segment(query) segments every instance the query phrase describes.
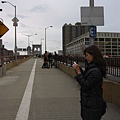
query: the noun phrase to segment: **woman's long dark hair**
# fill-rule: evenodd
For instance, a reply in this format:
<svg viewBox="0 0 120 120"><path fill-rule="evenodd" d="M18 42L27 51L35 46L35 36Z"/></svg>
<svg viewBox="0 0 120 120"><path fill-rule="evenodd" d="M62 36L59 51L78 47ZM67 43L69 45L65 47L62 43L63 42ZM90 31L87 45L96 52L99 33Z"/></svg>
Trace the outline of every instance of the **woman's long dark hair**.
<svg viewBox="0 0 120 120"><path fill-rule="evenodd" d="M84 54L86 54L86 52L93 56L93 63L95 63L100 69L102 73L103 77L106 77L106 62L104 58L103 57L103 56L100 51L98 47L94 45L88 47L84 50Z"/></svg>

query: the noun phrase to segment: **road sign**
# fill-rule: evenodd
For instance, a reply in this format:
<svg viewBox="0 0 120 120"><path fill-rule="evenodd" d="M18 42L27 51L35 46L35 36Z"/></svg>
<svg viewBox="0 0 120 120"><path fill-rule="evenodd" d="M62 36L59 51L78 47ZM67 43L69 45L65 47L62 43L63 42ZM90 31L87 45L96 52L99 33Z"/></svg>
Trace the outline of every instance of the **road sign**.
<svg viewBox="0 0 120 120"><path fill-rule="evenodd" d="M91 38L95 38L97 33L96 26L90 26L89 31L89 37Z"/></svg>
<svg viewBox="0 0 120 120"><path fill-rule="evenodd" d="M18 23L15 23L14 21L13 26L18 26Z"/></svg>
<svg viewBox="0 0 120 120"><path fill-rule="evenodd" d="M3 22L0 21L0 38L9 30L3 23Z"/></svg>
<svg viewBox="0 0 120 120"><path fill-rule="evenodd" d="M104 26L104 8L102 7L96 6L98 7L81 7L81 25L86 26L93 26L91 25L98 26Z"/></svg>
<svg viewBox="0 0 120 120"><path fill-rule="evenodd" d="M17 23L19 20L18 21L17 17L15 17L11 20L15 23Z"/></svg>

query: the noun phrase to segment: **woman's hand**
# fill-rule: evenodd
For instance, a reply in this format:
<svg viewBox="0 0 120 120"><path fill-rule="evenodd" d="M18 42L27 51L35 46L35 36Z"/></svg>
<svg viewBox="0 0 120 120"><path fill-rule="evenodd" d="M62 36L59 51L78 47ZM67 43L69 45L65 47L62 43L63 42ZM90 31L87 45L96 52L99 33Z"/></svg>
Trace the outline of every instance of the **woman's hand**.
<svg viewBox="0 0 120 120"><path fill-rule="evenodd" d="M80 68L78 67L81 67L77 64L74 64L73 67L75 70L77 74L81 74Z"/></svg>

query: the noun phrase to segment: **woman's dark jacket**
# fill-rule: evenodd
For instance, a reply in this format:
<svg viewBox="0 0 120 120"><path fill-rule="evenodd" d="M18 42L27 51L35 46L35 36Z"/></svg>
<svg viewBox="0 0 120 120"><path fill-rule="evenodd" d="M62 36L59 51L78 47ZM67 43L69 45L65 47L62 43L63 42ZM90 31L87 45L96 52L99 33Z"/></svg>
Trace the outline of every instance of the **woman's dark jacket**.
<svg viewBox="0 0 120 120"><path fill-rule="evenodd" d="M102 87L103 77L101 71L97 66L98 65L96 65L92 63L90 63L90 65L89 63L85 69L85 71L80 74L77 75L76 78L81 87L81 116L83 119L84 120L100 120L101 116L102 102L103 104L102 94L103 90L102 92Z"/></svg>

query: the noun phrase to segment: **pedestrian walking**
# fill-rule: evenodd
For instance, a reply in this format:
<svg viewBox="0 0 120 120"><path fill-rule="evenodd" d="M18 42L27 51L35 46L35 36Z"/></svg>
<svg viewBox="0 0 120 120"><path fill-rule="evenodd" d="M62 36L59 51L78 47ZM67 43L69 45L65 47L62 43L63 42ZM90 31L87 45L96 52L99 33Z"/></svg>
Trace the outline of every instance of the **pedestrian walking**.
<svg viewBox="0 0 120 120"><path fill-rule="evenodd" d="M84 51L86 62L85 67L85 71L82 70L78 64L74 64L73 66L77 75L75 77L78 83L80 84L81 88L81 94L80 92L81 99L80 104L81 102L81 116L83 120L100 120L103 115L105 114L106 110L106 103L103 99L103 89L102 91L103 77L107 76L106 75L106 63L100 51L97 46L93 45L88 47L87 47Z"/></svg>
<svg viewBox="0 0 120 120"><path fill-rule="evenodd" d="M59 67L58 66L57 64L58 60L58 55L55 51L54 54L54 60L55 68Z"/></svg>
<svg viewBox="0 0 120 120"><path fill-rule="evenodd" d="M50 68L52 68L52 54L50 52L48 55L49 67Z"/></svg>
<svg viewBox="0 0 120 120"><path fill-rule="evenodd" d="M42 66L42 68L49 68L48 65L48 55L47 51L45 51L44 56L44 62Z"/></svg>

